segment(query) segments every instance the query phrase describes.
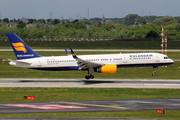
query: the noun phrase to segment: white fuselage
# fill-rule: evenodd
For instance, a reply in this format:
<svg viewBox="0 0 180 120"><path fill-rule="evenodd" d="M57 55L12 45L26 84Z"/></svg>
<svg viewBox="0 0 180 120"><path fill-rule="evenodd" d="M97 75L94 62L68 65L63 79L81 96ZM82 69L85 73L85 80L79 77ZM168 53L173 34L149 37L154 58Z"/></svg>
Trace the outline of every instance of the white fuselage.
<svg viewBox="0 0 180 120"><path fill-rule="evenodd" d="M128 54L107 54L87 55L78 55L78 57L84 60L92 62L99 63L106 65L117 65L117 67L154 67L170 65L174 63L174 61L165 55L157 53L130 53ZM15 66L20 67L35 69L44 70L56 71L75 70L79 70L79 67L76 60L70 55L71 56L57 56L45 57L41 57L26 59L11 61L10 64Z"/></svg>

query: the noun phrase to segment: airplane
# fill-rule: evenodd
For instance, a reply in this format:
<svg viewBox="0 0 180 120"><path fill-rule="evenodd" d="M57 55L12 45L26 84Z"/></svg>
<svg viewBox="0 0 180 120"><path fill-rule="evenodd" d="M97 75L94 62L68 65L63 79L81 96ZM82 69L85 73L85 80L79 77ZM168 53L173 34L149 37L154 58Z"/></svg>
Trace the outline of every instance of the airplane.
<svg viewBox="0 0 180 120"><path fill-rule="evenodd" d="M87 55L79 55L77 56L74 51L70 48L72 56L68 54L70 53L65 49L67 55L65 56L56 56L44 57L39 55L35 52L20 38L14 33L8 33L6 34L8 38L16 56L17 60L13 60L9 62L9 64L18 67L41 70L56 71L60 71L81 70L85 70L89 73L85 77L85 79L92 79L95 77L91 74L94 72L109 74L111 74L116 73L117 69L117 68L134 67L153 67L153 71L152 76L154 76L156 71L155 69L159 66L165 66L170 65L174 63L175 62L166 55L158 53L142 53L114 54L109 54Z"/></svg>

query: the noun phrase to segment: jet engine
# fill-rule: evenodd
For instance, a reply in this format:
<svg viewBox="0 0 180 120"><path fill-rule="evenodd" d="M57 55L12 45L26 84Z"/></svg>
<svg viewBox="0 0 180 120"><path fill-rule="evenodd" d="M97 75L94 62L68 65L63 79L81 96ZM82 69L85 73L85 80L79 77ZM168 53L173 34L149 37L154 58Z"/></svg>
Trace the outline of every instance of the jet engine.
<svg viewBox="0 0 180 120"><path fill-rule="evenodd" d="M96 72L108 74L112 74L116 73L117 69L117 66L115 65L104 65L96 69Z"/></svg>

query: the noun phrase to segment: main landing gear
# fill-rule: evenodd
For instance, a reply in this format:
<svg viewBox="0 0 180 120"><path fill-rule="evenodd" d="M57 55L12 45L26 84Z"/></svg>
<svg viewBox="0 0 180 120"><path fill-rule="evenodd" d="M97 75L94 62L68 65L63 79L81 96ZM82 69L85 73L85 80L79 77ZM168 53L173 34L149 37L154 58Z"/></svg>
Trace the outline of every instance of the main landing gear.
<svg viewBox="0 0 180 120"><path fill-rule="evenodd" d="M85 79L93 79L95 77L92 75L87 75L89 76L85 76Z"/></svg>
<svg viewBox="0 0 180 120"><path fill-rule="evenodd" d="M152 76L156 76L155 75L156 70L154 69L158 67L154 66L153 67L153 71Z"/></svg>
<svg viewBox="0 0 180 120"><path fill-rule="evenodd" d="M85 79L94 79L94 77L95 76L91 75L94 70L91 66L88 70L88 76L85 76Z"/></svg>

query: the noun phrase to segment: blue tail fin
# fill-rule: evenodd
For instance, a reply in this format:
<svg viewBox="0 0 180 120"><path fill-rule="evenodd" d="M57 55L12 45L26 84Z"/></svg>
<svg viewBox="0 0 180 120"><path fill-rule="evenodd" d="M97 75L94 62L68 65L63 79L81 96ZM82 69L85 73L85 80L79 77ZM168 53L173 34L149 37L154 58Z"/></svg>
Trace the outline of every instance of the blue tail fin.
<svg viewBox="0 0 180 120"><path fill-rule="evenodd" d="M6 34L13 49L16 56L18 60L22 59L26 59L40 57L37 53L36 53L20 38L14 33L8 33Z"/></svg>

